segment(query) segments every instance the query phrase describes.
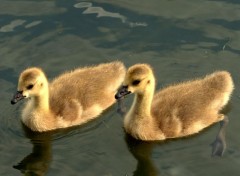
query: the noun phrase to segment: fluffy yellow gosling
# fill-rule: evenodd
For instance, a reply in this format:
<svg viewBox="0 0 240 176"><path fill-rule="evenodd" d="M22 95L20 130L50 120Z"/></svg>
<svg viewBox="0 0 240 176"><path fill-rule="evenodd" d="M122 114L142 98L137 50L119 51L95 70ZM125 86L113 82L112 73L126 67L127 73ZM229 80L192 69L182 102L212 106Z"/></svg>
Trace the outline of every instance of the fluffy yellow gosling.
<svg viewBox="0 0 240 176"><path fill-rule="evenodd" d="M225 115L218 113L228 102L234 87L232 79L230 75L227 71L218 71L206 76L206 77L185 82L166 87L154 95L155 85L155 78L152 70L150 66L146 64L136 64L128 69L123 85L115 96L116 100L130 93L135 93L134 101L130 109L125 116L124 121L124 127L127 133L140 140L163 140L167 138L176 138L194 134L216 122L223 120L224 116Z"/></svg>
<svg viewBox="0 0 240 176"><path fill-rule="evenodd" d="M15 104L20 100L25 98L29 98L23 110L21 119L24 124L32 130L41 132L55 129L68 127L81 124L99 116L102 112L104 110L110 106L115 102L114 95L123 81L126 72L124 65L120 62L116 61L116 62L101 64L97 66L80 68L63 74L56 78L49 84L48 81L43 71L39 68L34 67L24 70L20 75L18 85L18 90L10 103Z"/></svg>

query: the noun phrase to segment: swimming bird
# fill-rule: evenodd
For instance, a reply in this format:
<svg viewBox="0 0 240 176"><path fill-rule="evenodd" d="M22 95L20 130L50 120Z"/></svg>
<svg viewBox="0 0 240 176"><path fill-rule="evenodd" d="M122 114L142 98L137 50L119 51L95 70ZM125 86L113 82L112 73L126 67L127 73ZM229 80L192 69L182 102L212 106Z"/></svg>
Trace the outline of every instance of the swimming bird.
<svg viewBox="0 0 240 176"><path fill-rule="evenodd" d="M124 117L124 125L125 131L137 139L144 140L163 140L169 138L175 138L182 137L194 134L211 125L216 122L220 121L224 119L224 115L220 113L221 109L228 103L231 94L234 88L233 82L229 72L225 71L217 71L202 78L191 80L166 87L161 90L154 95L155 89L155 77L151 66L147 64L137 64L130 67L127 71L122 87L120 88L115 96L116 99L120 99L128 94L133 93L135 94L134 101L131 107Z"/></svg>
<svg viewBox="0 0 240 176"><path fill-rule="evenodd" d="M114 95L121 84L124 78L126 70L122 62L118 61L106 63L95 66L79 68L62 74L49 83L45 74L42 69L35 67L28 68L21 73L19 77L17 92L11 101L11 104L15 104L20 100L27 98L29 99L23 109L21 119L24 124L32 130L41 132L60 128L64 128L72 126L79 125L97 117L107 108L111 106L115 102Z"/></svg>

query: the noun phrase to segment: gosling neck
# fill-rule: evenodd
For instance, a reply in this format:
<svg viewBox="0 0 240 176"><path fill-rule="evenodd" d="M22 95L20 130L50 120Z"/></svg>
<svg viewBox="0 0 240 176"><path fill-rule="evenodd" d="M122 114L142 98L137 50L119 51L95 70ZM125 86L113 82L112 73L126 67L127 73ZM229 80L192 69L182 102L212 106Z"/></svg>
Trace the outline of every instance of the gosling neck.
<svg viewBox="0 0 240 176"><path fill-rule="evenodd" d="M35 108L38 110L42 110L46 112L50 111L49 110L49 89L47 85L46 86L38 96L34 96L33 99Z"/></svg>
<svg viewBox="0 0 240 176"><path fill-rule="evenodd" d="M137 93L135 94L134 101L132 108L131 108L135 114L137 114L141 117L151 117L151 109L152 103L155 87L155 82L153 79L152 81L147 84L149 84L144 91L145 92Z"/></svg>

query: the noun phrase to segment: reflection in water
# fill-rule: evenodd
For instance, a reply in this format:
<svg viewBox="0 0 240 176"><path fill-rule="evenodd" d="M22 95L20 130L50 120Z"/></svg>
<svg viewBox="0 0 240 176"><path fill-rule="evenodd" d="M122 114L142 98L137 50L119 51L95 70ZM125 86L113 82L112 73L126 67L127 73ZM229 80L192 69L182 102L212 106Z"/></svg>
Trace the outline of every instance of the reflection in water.
<svg viewBox="0 0 240 176"><path fill-rule="evenodd" d="M124 97L120 98L117 100L117 112L123 119L127 111L127 109L124 103Z"/></svg>
<svg viewBox="0 0 240 176"><path fill-rule="evenodd" d="M105 10L101 7L93 7L92 4L93 3L81 2L74 5L75 8L86 8L86 10L82 13L85 14L97 14L97 17L107 17L118 18L124 23L126 21L126 17L122 15L121 15L118 13L109 12Z"/></svg>
<svg viewBox="0 0 240 176"><path fill-rule="evenodd" d="M77 126L66 128L45 132L36 132L32 131L27 127L23 124L22 125L25 136L30 139L33 146L31 153L29 154L25 157L17 164L12 167L18 170L23 174L25 175L38 176L42 176L46 175L50 167L50 166L52 159L52 141L59 140L66 137L72 137L72 136L80 133L82 135L86 135L86 133L90 133L99 128L103 121L99 118L88 123Z"/></svg>
<svg viewBox="0 0 240 176"><path fill-rule="evenodd" d="M8 24L0 28L0 32L10 32L14 31L14 27L15 28L22 25L27 21L19 19L17 20L13 20L15 21L10 22L10 24Z"/></svg>
<svg viewBox="0 0 240 176"><path fill-rule="evenodd" d="M38 21L34 21L26 25L25 28L30 28L42 23L42 21L40 20Z"/></svg>
<svg viewBox="0 0 240 176"><path fill-rule="evenodd" d="M105 10L101 7L92 6L92 3L86 2L81 2L74 5L75 8L86 8L86 10L81 14L97 14L97 17L108 17L120 19L122 22L127 24L131 27L136 27L140 26L145 27L147 26L147 23L143 22L133 22L127 21L127 17L124 16L118 13L116 13L110 12Z"/></svg>
<svg viewBox="0 0 240 176"><path fill-rule="evenodd" d="M215 140L211 145L212 145L212 156L223 156L224 153L226 149L226 142L225 135L226 127L228 123L229 120L227 116L225 116L225 118L221 121L220 122L220 128Z"/></svg>
<svg viewBox="0 0 240 176"><path fill-rule="evenodd" d="M126 135L125 138L129 151L130 151L137 161L138 161L136 170L135 170L133 175L136 176L155 176L159 175L159 174L151 158L152 150L153 148L156 144L156 142L148 142L137 140L130 136L131 135Z"/></svg>
<svg viewBox="0 0 240 176"><path fill-rule="evenodd" d="M1 27L0 30L0 32L13 32L15 29L16 28L25 24L26 22L26 20L18 19L16 20L15 20L6 25ZM38 20L40 21L35 21L31 22L28 24L27 24L24 26L26 29L31 28L38 25L42 23L42 21Z"/></svg>
<svg viewBox="0 0 240 176"><path fill-rule="evenodd" d="M225 116L223 120L218 123L220 123L220 127L218 132L216 136L216 138L211 145L212 147L212 156L223 156L224 153L227 147L226 139L225 134L226 136L226 131L227 125L229 121L229 119L227 115L226 114L230 112L231 108L231 103L228 103L222 110L220 113L224 114Z"/></svg>
<svg viewBox="0 0 240 176"><path fill-rule="evenodd" d="M51 140L53 133L54 132L40 133L39 133L31 131L25 127L24 126L24 130L26 137L30 138L33 145L33 148L31 153L25 157L18 164L13 166L13 168L18 169L22 173L25 175L31 175L42 176L46 174L49 168L52 158L52 147Z"/></svg>

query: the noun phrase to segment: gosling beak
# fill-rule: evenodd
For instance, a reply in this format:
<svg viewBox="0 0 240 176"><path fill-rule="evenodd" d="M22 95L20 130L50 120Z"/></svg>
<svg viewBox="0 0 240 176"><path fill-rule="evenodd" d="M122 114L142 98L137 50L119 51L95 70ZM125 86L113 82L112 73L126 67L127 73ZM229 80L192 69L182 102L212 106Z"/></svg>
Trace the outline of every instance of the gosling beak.
<svg viewBox="0 0 240 176"><path fill-rule="evenodd" d="M17 91L15 95L13 97L11 101L11 103L12 105L17 103L19 101L23 99L24 98L26 97L24 96L23 95L23 91Z"/></svg>
<svg viewBox="0 0 240 176"><path fill-rule="evenodd" d="M131 93L131 91L128 91L128 86L123 86L121 87L120 87L118 91L115 95L115 99L117 99L117 100Z"/></svg>

